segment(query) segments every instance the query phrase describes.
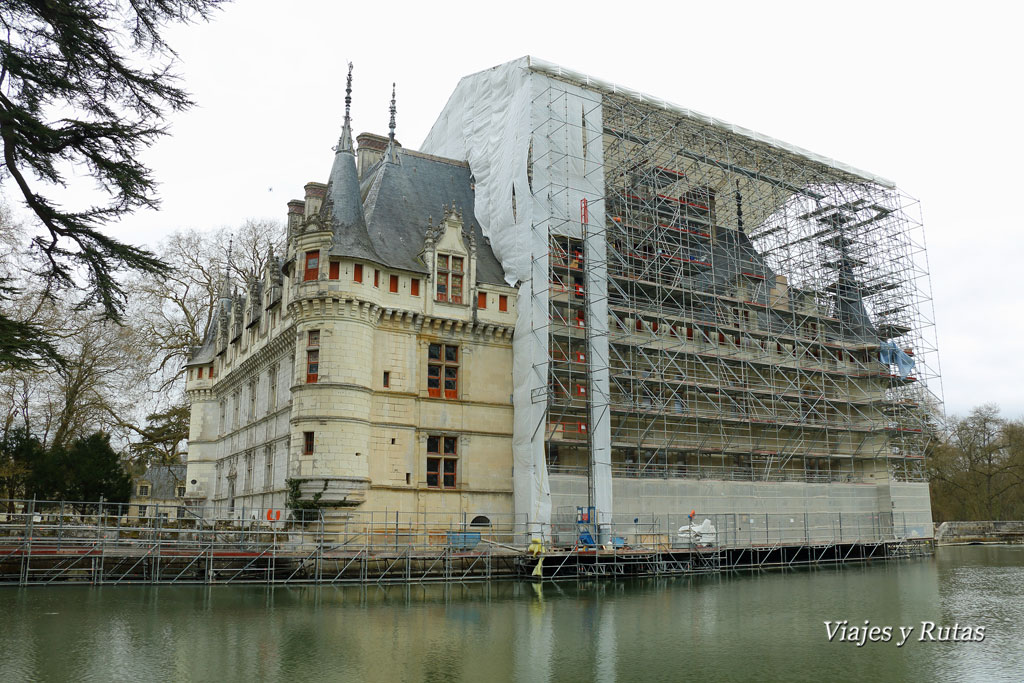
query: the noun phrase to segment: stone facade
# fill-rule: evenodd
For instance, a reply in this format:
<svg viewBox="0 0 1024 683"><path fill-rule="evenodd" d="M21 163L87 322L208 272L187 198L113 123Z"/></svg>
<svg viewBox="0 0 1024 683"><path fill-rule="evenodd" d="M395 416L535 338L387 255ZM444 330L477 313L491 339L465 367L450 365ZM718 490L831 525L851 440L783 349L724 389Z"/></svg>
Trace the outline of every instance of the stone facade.
<svg viewBox="0 0 1024 683"><path fill-rule="evenodd" d="M398 149L393 156L363 155L375 165L360 174L371 183L389 172L402 180L401 165L464 180L458 192L424 209L414 257L396 267L394 250L386 260L371 247L358 248L375 224L367 219L362 239L351 225L339 226L335 219L344 198L330 193L343 183L351 159L336 160L330 184L307 183L305 200L289 202L287 255L271 255L261 280L247 283L240 293L226 282L210 332L188 364L186 391L192 403L187 497L193 504L233 511L239 516L307 501L338 508L498 515L512 513L512 474L511 337L515 319L515 289L504 283L469 208L456 203L471 189L467 165ZM383 216L389 197L350 197Z"/></svg>

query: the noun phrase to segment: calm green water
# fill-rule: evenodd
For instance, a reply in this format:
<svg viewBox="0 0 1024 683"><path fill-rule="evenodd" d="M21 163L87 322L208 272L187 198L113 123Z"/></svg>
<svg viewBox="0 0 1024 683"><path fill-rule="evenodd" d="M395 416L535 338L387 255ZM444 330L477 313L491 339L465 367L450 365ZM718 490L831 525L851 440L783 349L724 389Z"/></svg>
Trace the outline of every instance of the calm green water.
<svg viewBox="0 0 1024 683"><path fill-rule="evenodd" d="M1024 679L1024 547L941 547L934 559L836 569L619 583L533 585L518 583L373 588L157 587L0 588L0 681L40 680L133 681L149 680L564 681L884 680L983 681ZM825 620L895 627L893 641L865 644L827 641ZM983 642L918 642L923 619L944 626L985 626ZM915 626L908 642L898 649L899 626Z"/></svg>

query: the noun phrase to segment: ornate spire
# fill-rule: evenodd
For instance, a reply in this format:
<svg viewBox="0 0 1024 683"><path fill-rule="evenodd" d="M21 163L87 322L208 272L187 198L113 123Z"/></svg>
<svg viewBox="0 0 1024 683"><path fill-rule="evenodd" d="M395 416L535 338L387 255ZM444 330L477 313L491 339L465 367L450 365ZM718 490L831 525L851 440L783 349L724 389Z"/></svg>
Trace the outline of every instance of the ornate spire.
<svg viewBox="0 0 1024 683"><path fill-rule="evenodd" d="M389 127L389 140L387 148L385 152L385 158L392 163L398 163L397 144L395 139L396 117L395 82L392 83L392 97L389 110L390 114Z"/></svg>
<svg viewBox="0 0 1024 683"><path fill-rule="evenodd" d="M381 264L385 263L376 252L368 233L362 202L352 140L350 114L352 65L350 62L346 92L346 106L344 123L341 138L337 146L327 186L325 200L321 206L320 217L325 227L329 226L334 234L330 254L366 260Z"/></svg>
<svg viewBox="0 0 1024 683"><path fill-rule="evenodd" d="M352 62L348 62L348 68L345 103L345 119L347 122L350 118L351 95L352 89L352 76L353 66Z"/></svg>
<svg viewBox="0 0 1024 683"><path fill-rule="evenodd" d="M221 300L229 299L232 282L231 272L232 266L233 235L229 237L229 245L227 251L227 257L221 286L220 297Z"/></svg>
<svg viewBox="0 0 1024 683"><path fill-rule="evenodd" d="M742 202L739 179L735 180L736 188L736 194L735 198L736 202L737 224L738 230L743 231L743 225Z"/></svg>
<svg viewBox="0 0 1024 683"><path fill-rule="evenodd" d="M345 112L343 128L338 144L336 148L336 152L347 152L352 153L353 149L350 114L351 102L353 63L349 62L346 88L345 107Z"/></svg>
<svg viewBox="0 0 1024 683"><path fill-rule="evenodd" d="M393 82L392 96L390 105L389 138L392 145L395 139L396 117L396 112L395 83Z"/></svg>

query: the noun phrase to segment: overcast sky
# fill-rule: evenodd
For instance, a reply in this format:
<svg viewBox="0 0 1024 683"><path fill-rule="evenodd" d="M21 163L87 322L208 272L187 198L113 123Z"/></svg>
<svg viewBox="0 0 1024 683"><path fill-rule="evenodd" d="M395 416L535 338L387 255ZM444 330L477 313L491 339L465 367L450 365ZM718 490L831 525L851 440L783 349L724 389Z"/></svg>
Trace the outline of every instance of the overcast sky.
<svg viewBox="0 0 1024 683"><path fill-rule="evenodd" d="M417 149L460 77L528 54L675 102L892 179L908 194L920 199L926 231L947 413L963 413L981 402L996 401L1008 417L1024 416L1024 309L1017 290L1022 287L1021 160L1024 156L1020 120L1022 11L1010 3L782 3L672 2L661 7L632 3L463 3L336 2L239 0L206 25L173 28L168 37L182 59L179 70L199 106L173 119L171 134L145 156L161 182L162 210L139 213L113 228L117 236L154 245L176 228L235 225L250 217L284 218L287 199L300 198L305 181L325 181L342 119L346 60L355 62L354 130L386 133L392 80L398 83L398 139Z"/></svg>

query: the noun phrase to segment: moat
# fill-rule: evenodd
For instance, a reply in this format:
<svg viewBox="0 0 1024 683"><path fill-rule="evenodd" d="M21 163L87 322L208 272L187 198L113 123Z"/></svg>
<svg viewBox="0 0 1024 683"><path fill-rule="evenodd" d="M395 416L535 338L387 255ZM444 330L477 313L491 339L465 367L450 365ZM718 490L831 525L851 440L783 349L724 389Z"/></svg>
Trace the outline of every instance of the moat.
<svg viewBox="0 0 1024 683"><path fill-rule="evenodd" d="M424 680L806 680L1019 680L1023 668L1024 546L963 546L938 548L934 557L813 569L622 581L528 583L509 581L423 585L361 586L62 586L0 589L0 605L5 623L0 680ZM825 620L893 627L897 634L890 642L829 642ZM985 629L981 642L921 642L922 623ZM900 626L915 628L903 647L897 647Z"/></svg>

